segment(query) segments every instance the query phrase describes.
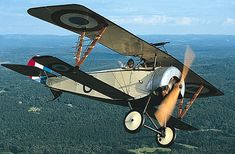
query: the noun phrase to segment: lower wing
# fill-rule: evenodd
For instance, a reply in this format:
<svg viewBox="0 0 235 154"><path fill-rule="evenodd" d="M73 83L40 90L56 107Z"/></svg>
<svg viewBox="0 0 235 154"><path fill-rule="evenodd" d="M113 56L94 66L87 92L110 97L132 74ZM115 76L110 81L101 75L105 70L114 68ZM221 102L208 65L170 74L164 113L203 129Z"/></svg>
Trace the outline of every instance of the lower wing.
<svg viewBox="0 0 235 154"><path fill-rule="evenodd" d="M134 98L129 95L117 89L98 79L82 71L75 67L74 67L67 63L55 57L49 56L42 56L38 57L34 57L33 60L46 67L68 78L85 86L95 90L113 99L118 100L131 100Z"/></svg>
<svg viewBox="0 0 235 154"><path fill-rule="evenodd" d="M169 120L168 120L166 125L171 126L178 129L182 130L191 131L195 131L200 129L196 128L195 127L190 125L191 124L186 123L179 119L171 115ZM150 116L151 117L156 120L157 120L154 114L156 110L155 108L149 108L151 109L147 109L149 110L147 111Z"/></svg>

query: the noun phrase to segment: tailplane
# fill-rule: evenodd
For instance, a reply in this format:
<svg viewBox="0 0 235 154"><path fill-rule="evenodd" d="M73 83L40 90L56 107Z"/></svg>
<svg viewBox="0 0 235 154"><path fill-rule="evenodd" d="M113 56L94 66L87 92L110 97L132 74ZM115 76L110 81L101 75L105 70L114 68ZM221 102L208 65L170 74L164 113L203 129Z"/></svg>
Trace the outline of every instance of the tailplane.
<svg viewBox="0 0 235 154"><path fill-rule="evenodd" d="M15 64L1 64L2 66L12 70L16 72L29 77L33 80L42 84L46 85L46 82L48 78L53 77L59 76L61 75L44 66L40 64L33 60L34 57L28 61L27 65ZM58 90L52 89L50 89L54 97L53 100L57 99L60 95L61 97L62 92Z"/></svg>

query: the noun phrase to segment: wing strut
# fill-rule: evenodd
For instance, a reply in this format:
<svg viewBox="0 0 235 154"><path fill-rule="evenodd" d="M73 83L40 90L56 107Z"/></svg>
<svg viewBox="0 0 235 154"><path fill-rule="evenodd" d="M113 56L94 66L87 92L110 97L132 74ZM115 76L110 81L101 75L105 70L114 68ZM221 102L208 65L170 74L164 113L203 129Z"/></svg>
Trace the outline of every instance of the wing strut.
<svg viewBox="0 0 235 154"><path fill-rule="evenodd" d="M97 42L101 37L104 33L107 27L103 27L98 33L95 37L93 41L91 43L87 49L87 50L84 54L82 58L80 60L80 55L82 50L82 46L81 48L83 42L83 38L85 34L85 32L82 33L80 37L80 41L77 55L76 56L76 66L79 67L80 67L80 65L84 63L85 60L91 52Z"/></svg>
<svg viewBox="0 0 235 154"><path fill-rule="evenodd" d="M77 66L80 60L80 58L82 50L83 41L84 41L85 32L82 32L80 36L79 43L77 50L76 59L76 66Z"/></svg>
<svg viewBox="0 0 235 154"><path fill-rule="evenodd" d="M192 105L198 96L201 92L204 87L202 84L194 94L192 98L190 100L186 105L183 111L182 109L183 101L183 97L179 103L178 110L178 118L181 119L185 116L189 109Z"/></svg>

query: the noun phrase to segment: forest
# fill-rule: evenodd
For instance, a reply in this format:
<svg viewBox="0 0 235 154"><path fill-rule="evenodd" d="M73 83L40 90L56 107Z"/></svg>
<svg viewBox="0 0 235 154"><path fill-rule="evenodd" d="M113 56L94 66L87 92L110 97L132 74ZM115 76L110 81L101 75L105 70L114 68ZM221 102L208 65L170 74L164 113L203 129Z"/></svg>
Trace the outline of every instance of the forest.
<svg viewBox="0 0 235 154"><path fill-rule="evenodd" d="M137 134L128 134L123 127L123 118L129 109L124 107L112 105L70 94L64 93L58 100L51 102L47 101L53 98L49 89L33 81L29 78L0 66L0 154L23 153L40 153L44 154L57 153L148 153L231 153L235 153L235 97L234 93L235 87L235 36L225 35L145 35L140 37L151 43L158 41L170 41L171 43L166 46L167 52L183 62L184 49L189 44L196 54L196 59L192 66L193 70L218 88L225 94L224 96L203 98L198 99L187 114L184 120L200 130L191 132L177 130L177 137L175 143L169 148L159 148L155 141L155 134L147 129L143 129ZM77 38L73 35L69 36L38 35L0 35L0 63L9 63L26 64L31 57L38 54L43 55L53 55L69 63L74 64L73 56L74 52L73 46ZM126 62L130 57L125 57L98 44L92 53L81 69L85 71L91 71L119 67L118 61Z"/></svg>

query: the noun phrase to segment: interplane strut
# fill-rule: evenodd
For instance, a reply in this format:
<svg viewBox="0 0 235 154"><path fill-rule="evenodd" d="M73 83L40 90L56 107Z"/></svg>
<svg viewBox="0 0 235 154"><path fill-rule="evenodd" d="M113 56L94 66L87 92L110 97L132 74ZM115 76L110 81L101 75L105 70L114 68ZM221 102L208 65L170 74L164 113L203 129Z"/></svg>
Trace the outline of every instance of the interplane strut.
<svg viewBox="0 0 235 154"><path fill-rule="evenodd" d="M86 32L82 32L81 37L80 35L80 40L78 50L76 56L76 66L79 67L80 67L80 65L84 63L84 62L91 52L92 50L95 46L97 42L101 37L104 33L106 29L106 27L103 27L98 33L92 41L90 45L88 46L87 50L84 54L80 60L80 58L82 50L82 46L85 33Z"/></svg>

